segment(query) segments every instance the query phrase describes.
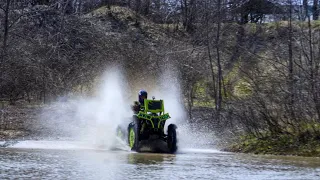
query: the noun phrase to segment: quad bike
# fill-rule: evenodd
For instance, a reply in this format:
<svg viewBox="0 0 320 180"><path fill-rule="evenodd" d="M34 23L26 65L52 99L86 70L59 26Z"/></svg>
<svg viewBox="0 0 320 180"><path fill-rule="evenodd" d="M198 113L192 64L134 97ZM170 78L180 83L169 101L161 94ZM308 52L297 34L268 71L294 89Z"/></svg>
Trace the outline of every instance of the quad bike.
<svg viewBox="0 0 320 180"><path fill-rule="evenodd" d="M170 115L164 111L164 100L154 100L154 97L153 100L149 100L145 99L144 104L139 112L132 117L131 121L125 131L125 127L118 127L117 132L118 137L124 139L125 136L127 136L127 142L131 150L139 152L143 151L143 147L148 147L150 151L155 152L162 152L175 153L177 150L177 136L176 132L177 126L174 124L169 124L167 129L167 133L165 133L165 125L166 121L170 118Z"/></svg>

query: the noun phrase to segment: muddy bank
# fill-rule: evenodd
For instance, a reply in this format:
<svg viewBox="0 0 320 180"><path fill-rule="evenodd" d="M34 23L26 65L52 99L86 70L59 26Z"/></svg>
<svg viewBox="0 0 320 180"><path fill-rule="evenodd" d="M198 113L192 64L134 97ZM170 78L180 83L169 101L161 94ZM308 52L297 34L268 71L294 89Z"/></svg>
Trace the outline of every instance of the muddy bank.
<svg viewBox="0 0 320 180"><path fill-rule="evenodd" d="M72 108L71 104L66 103L62 104L40 105L18 105L12 106L8 105L1 108L0 113L0 140L11 140L34 139L38 139L52 137L62 137L61 133L67 134L65 132L66 130L60 131L54 127L63 126L63 121L68 121L67 117L71 117ZM61 109L65 109L62 112Z"/></svg>
<svg viewBox="0 0 320 180"><path fill-rule="evenodd" d="M36 121L41 110L41 106L11 106L7 105L7 106L2 107L0 111L0 140L6 140L17 139L27 137L36 132L37 130L32 126Z"/></svg>

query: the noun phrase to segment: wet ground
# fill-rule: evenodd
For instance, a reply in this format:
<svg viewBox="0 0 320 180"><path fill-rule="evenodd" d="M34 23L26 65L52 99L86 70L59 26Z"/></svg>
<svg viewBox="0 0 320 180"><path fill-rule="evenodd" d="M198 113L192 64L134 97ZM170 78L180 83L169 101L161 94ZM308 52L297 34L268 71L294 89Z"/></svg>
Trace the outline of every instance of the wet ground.
<svg viewBox="0 0 320 180"><path fill-rule="evenodd" d="M313 158L282 156L267 156L244 154L238 154L221 152L213 149L180 149L179 153L175 154L134 153L124 149L110 150L99 148L89 148L82 143L68 142L31 141L27 142L20 142L10 147L4 148L0 148L0 179L113 179L117 179L121 180L126 179L220 179L251 179L255 180L260 179L286 179L316 180L320 179L320 158Z"/></svg>

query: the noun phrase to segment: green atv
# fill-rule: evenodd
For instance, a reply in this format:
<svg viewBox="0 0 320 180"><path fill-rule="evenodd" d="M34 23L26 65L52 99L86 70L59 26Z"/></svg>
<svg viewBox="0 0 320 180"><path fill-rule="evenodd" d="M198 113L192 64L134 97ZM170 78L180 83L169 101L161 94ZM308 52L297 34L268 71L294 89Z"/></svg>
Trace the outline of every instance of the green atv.
<svg viewBox="0 0 320 180"><path fill-rule="evenodd" d="M139 112L133 116L131 121L127 128L127 132L122 131L125 129L118 127L118 136L124 138L124 136L127 136L127 142L131 150L139 152L144 151L143 148L144 146L150 149L146 151L159 152L175 153L177 150L177 136L176 132L177 126L174 124L169 124L166 135L164 131L166 121L170 118L169 114L164 111L164 100L150 100L144 99L144 105Z"/></svg>

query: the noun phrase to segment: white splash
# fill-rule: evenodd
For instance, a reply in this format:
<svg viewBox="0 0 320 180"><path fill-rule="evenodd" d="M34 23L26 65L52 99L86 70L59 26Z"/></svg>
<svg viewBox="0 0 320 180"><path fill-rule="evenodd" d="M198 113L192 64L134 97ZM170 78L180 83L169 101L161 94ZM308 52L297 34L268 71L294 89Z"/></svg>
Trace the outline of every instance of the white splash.
<svg viewBox="0 0 320 180"><path fill-rule="evenodd" d="M95 96L91 97L87 97L75 98L67 102L63 102L55 103L55 108L44 111L40 118L41 122L39 128L44 127L53 132L53 140L60 139L66 140L58 136L63 136L68 137L67 141L72 140L78 142L82 142L81 147L97 149L119 149L128 150L126 143L120 141L116 136L116 128L120 123L128 124L128 120L132 115L130 108L132 101L131 97L136 97L138 92L131 92L127 82L119 68L113 68L106 71L99 82L100 85L97 87ZM196 129L192 128L187 124L183 98L178 77L176 71L168 70L163 73L159 79L154 81L157 86L147 90L149 100L153 95L157 99L163 99L165 104L165 111L169 113L171 117L166 123L165 134L168 125L172 123L177 125L178 146L180 150L191 148L200 147L204 144L210 144L213 140L211 134L205 133L201 133ZM144 89L144 86L139 88ZM146 85L149 83L145 81ZM202 147L207 148L207 146Z"/></svg>
<svg viewBox="0 0 320 180"><path fill-rule="evenodd" d="M52 104L49 109L44 110L39 119L39 128L42 127L46 128L52 135L51 139L55 140L58 139L71 139L77 141L85 142L89 146L100 149L101 148L107 149L114 148L114 143L119 141L116 137L116 127L124 120L131 115L130 108L130 102L126 98L126 83L125 79L122 75L120 69L114 67L114 68L108 70L97 83L99 84L93 97L77 97L72 99L67 102L60 102ZM121 141L118 145L123 146L124 149L127 149Z"/></svg>
<svg viewBox="0 0 320 180"><path fill-rule="evenodd" d="M47 141L43 140L39 141L29 140L25 140L27 141L21 141L8 147L9 148L29 149L46 149L65 150L92 150L96 149L83 142L79 141Z"/></svg>
<svg viewBox="0 0 320 180"><path fill-rule="evenodd" d="M124 90L126 89L123 78L119 70L117 68L107 72L103 77L103 82L101 85L95 98L88 100L84 100L79 104L78 109L76 113L77 117L76 117L81 123L85 124L84 128L85 127L79 135L80 139L85 140L92 143L96 146L101 147L111 147L116 139L116 128L126 117L130 115L129 103L125 101L125 94Z"/></svg>

